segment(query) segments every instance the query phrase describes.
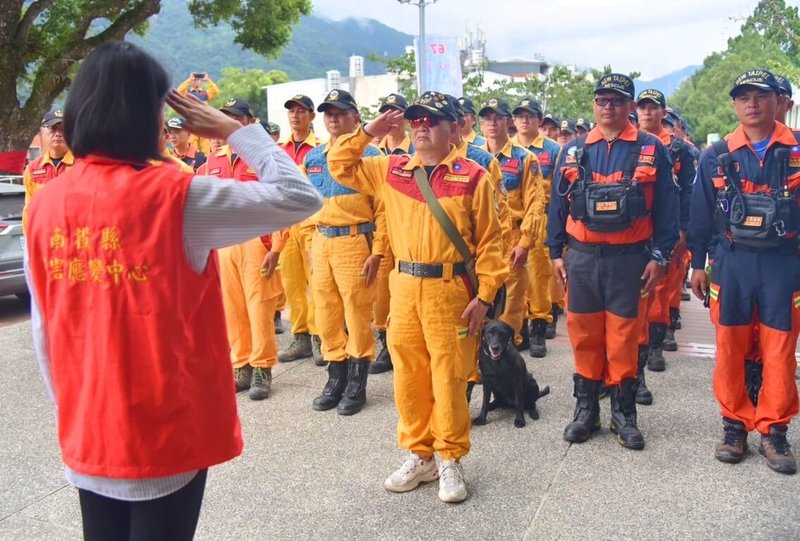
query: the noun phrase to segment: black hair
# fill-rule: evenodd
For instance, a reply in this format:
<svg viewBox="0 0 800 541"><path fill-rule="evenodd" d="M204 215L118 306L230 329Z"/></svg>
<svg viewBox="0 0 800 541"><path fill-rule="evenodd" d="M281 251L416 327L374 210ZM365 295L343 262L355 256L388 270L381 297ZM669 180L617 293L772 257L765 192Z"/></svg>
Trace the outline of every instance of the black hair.
<svg viewBox="0 0 800 541"><path fill-rule="evenodd" d="M144 163L150 159L162 159L159 143L164 127L160 121L164 100L170 87L170 78L160 63L140 48L128 42L110 42L98 46L83 62L70 88L64 111L64 135L70 149L77 156L96 154L137 163Z"/></svg>

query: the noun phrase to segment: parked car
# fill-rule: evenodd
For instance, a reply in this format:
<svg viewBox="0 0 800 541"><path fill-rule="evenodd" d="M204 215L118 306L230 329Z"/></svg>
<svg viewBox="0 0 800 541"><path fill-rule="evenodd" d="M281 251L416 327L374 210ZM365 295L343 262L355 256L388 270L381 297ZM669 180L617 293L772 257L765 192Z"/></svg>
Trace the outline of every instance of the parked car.
<svg viewBox="0 0 800 541"><path fill-rule="evenodd" d="M24 187L17 184L0 183L0 296L15 295L21 299L26 299L29 295L23 269L23 255L25 244L22 225L22 212L24 205L25 191Z"/></svg>

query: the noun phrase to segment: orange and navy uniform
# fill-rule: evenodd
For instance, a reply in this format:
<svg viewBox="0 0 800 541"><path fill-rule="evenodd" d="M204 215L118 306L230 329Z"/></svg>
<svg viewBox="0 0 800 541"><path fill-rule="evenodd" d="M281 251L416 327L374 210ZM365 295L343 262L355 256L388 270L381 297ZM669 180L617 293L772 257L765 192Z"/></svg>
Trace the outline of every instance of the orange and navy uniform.
<svg viewBox="0 0 800 541"><path fill-rule="evenodd" d="M635 378L637 371L641 277L649 258L662 263L668 260L678 237L678 194L672 175L672 166L664 145L653 135L639 132L630 122L615 140L608 142L597 127L584 137L572 142L563 149L556 168L548 217L548 244L551 259L561 259L565 246L571 246L564 259L568 277L567 306L568 317L567 325L575 356L576 372L582 377L596 381L605 380L609 386L618 385L624 380ZM641 135L641 144L632 175L644 194L646 215L636 218L625 228L617 231L594 231L582 220L573 219L569 211L582 170L589 169L592 183L619 183L623 178L625 164L632 152L636 151L637 139ZM580 167L578 145L582 145L586 167Z"/></svg>
<svg viewBox="0 0 800 541"><path fill-rule="evenodd" d="M30 202L35 193L42 188L53 179L64 172L74 164L74 156L69 151L59 160L54 160L47 152L30 162L23 172L23 181L25 189L25 198L23 210L23 224L25 219Z"/></svg>
<svg viewBox="0 0 800 541"><path fill-rule="evenodd" d="M205 153L199 151L193 143L189 143L185 152L180 156L175 149L172 150L171 155L178 159L196 171L206 162L207 158Z"/></svg>
<svg viewBox="0 0 800 541"><path fill-rule="evenodd" d="M798 396L794 378L796 368L795 349L800 329L800 254L798 250L798 231L788 231L780 245L773 248L752 248L737 242L730 230L721 230L718 213L728 214L718 198L731 189L713 148L708 148L700 157L691 205L691 215L687 237L687 245L692 254L692 269L705 269L707 254L712 262L712 275L708 290L711 318L716 330L716 360L714 376L714 391L723 417L744 423L746 429L766 434L773 424L787 424L798 412ZM781 189L796 198L800 184L800 138L782 123L776 123L763 155L759 155L741 126L725 138L744 194L771 194L770 183L780 182ZM744 383L744 359L754 348L756 324L763 364L762 383L757 406L748 399ZM789 153L786 177L781 179L775 151L785 147Z"/></svg>

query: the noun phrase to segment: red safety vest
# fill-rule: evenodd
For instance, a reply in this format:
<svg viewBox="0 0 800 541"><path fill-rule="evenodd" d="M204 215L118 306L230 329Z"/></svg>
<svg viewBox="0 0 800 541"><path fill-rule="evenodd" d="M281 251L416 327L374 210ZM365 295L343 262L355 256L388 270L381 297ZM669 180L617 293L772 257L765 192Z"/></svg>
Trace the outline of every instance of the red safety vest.
<svg viewBox="0 0 800 541"><path fill-rule="evenodd" d="M165 476L208 467L240 455L242 446L217 267L212 257L204 274L197 274L185 256L183 234L184 206L192 175L160 167L139 167L97 156L87 156L48 184L48 189L32 200L27 232L31 276L44 323L58 413L59 439L64 463L79 474L134 479Z"/></svg>

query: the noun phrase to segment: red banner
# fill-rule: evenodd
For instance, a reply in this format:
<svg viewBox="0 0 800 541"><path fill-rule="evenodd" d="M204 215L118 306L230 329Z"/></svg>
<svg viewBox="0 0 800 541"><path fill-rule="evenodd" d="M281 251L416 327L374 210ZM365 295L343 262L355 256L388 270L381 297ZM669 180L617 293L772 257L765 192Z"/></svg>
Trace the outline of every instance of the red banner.
<svg viewBox="0 0 800 541"><path fill-rule="evenodd" d="M11 174L22 174L23 172L27 155L27 151L22 151L4 152L0 152L0 172L5 172Z"/></svg>

